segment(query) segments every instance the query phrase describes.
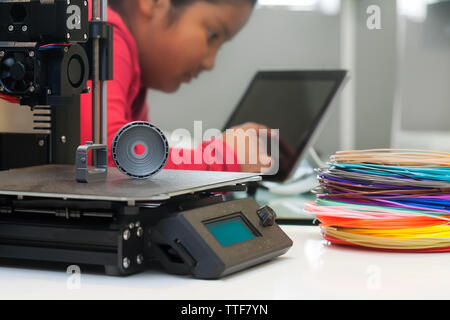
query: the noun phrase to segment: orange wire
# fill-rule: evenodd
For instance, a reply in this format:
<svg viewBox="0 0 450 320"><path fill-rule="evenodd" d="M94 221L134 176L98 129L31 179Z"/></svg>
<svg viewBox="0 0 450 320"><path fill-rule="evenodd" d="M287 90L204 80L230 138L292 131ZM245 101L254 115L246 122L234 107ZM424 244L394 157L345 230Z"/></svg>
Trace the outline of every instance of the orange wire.
<svg viewBox="0 0 450 320"><path fill-rule="evenodd" d="M320 221L323 226L330 226L350 228L380 229L388 229L411 228L444 225L449 223L438 219L425 217L416 216L410 217L386 219L360 219L337 217L333 217L321 215L316 215L316 218Z"/></svg>

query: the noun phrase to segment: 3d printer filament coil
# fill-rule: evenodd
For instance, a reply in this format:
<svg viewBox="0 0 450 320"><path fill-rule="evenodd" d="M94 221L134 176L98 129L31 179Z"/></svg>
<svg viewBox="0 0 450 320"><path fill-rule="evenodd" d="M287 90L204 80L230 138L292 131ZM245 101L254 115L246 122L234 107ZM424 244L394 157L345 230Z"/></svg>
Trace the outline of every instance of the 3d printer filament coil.
<svg viewBox="0 0 450 320"><path fill-rule="evenodd" d="M112 157L116 166L120 171L129 176L138 179L146 179L156 174L164 168L169 156L169 147L167 139L161 130L147 122L136 121L138 122L132 122L126 125L117 132L113 140L111 149L112 153Z"/></svg>

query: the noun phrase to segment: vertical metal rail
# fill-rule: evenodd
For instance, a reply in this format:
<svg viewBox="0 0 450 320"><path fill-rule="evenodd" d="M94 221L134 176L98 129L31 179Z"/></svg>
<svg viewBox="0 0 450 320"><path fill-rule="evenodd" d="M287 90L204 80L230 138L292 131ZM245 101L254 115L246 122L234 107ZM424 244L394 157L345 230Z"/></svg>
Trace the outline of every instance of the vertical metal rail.
<svg viewBox="0 0 450 320"><path fill-rule="evenodd" d="M86 144L78 147L76 155L75 170L75 175L77 182L86 183L92 181L106 180L107 174L108 162L107 139L107 82L101 74L100 65L101 34L92 35L92 122L92 142ZM107 0L92 0L92 21L99 22L107 22ZM88 159L89 151L92 151L92 158L93 170L89 168Z"/></svg>
<svg viewBox="0 0 450 320"><path fill-rule="evenodd" d="M101 81L101 99L100 122L100 140L101 144L107 145L107 81ZM108 0L102 0L101 3L101 19L106 22L108 17L107 12L108 4Z"/></svg>
<svg viewBox="0 0 450 320"><path fill-rule="evenodd" d="M99 49L100 43L98 38L92 38L92 48L93 52L92 63L92 138L94 144L100 144L99 117L100 119L100 85L99 81L100 65L99 61L100 57L99 54L100 50ZM99 0L92 0L92 20L96 21L100 20L99 11Z"/></svg>

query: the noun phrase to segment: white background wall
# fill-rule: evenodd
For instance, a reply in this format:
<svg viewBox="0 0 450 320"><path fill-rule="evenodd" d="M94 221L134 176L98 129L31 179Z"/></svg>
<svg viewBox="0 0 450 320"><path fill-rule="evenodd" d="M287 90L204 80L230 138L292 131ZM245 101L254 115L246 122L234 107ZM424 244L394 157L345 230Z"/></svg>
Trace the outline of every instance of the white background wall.
<svg viewBox="0 0 450 320"><path fill-rule="evenodd" d="M414 19L403 17L398 22L399 29L398 94L395 107L393 127L393 142L394 147L425 148L450 152L450 4L450 0L438 2L430 5L424 17L419 15Z"/></svg>
<svg viewBox="0 0 450 320"><path fill-rule="evenodd" d="M393 107L395 95L396 77L397 42L396 35L397 31L396 18L396 2L392 0L355 0L355 7L356 12L355 17L355 110L355 146L359 149L389 147L391 142L391 134ZM367 8L372 5L379 6L381 14L381 29L370 30L367 26Z"/></svg>

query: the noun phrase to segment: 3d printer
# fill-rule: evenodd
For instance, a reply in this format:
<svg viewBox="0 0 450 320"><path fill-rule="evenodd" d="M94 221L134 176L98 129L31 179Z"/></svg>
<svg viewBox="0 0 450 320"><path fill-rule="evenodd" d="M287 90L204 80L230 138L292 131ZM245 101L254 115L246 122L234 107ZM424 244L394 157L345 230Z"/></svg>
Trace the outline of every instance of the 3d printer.
<svg viewBox="0 0 450 320"><path fill-rule="evenodd" d="M115 168L107 168L106 123L106 82L112 79L112 29L107 23L107 1L92 0L92 19L88 22L89 4L84 0L0 0L0 96L8 101L32 107L38 115L46 119L34 122L37 129L45 129L43 133L26 135L0 134L0 198L0 258L25 263L30 260L104 266L106 273L112 275L127 275L144 270L153 263L159 263L169 272L194 275L199 278L218 278L263 262L283 254L292 246L292 242L276 224L274 211L268 207L261 207L251 198L225 202L222 192L246 191L246 184L261 180L257 174L213 172L193 172L174 170L164 170L150 179L130 179ZM79 95L91 90L93 99L93 142L79 147L79 103ZM92 154L92 166L85 160ZM91 89L86 86L88 80L92 81Z"/></svg>

